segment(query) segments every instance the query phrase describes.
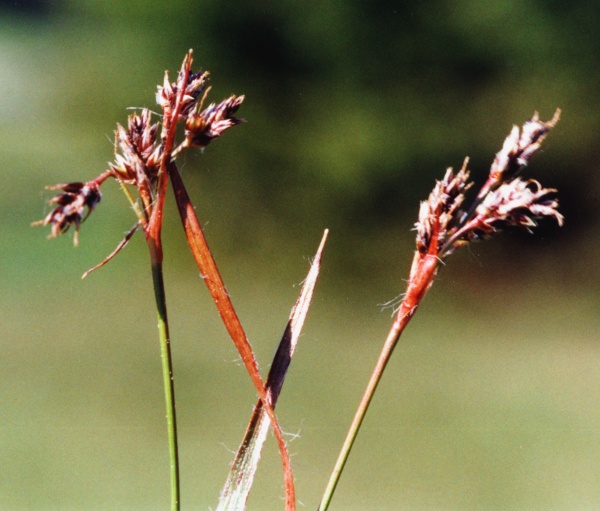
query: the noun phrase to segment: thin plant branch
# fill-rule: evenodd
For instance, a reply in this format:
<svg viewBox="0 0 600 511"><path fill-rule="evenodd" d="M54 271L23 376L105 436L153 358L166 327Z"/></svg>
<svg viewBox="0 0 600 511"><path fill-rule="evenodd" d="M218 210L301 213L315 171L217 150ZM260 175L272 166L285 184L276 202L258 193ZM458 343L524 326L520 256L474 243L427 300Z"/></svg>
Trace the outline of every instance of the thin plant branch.
<svg viewBox="0 0 600 511"><path fill-rule="evenodd" d="M138 220L134 225L126 234L122 241L116 247L111 254L110 254L102 261L93 267L88 270L82 275L82 279L84 279L90 274L98 269L102 267L110 261L123 249L124 249L140 226L140 222Z"/></svg>

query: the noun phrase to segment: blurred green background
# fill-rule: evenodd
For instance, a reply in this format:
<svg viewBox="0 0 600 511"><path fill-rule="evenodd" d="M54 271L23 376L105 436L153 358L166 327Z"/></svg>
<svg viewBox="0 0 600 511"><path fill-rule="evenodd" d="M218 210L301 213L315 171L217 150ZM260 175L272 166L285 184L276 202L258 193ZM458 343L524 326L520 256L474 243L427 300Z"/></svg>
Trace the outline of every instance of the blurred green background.
<svg viewBox="0 0 600 511"><path fill-rule="evenodd" d="M600 510L600 381L598 236L600 91L600 5L585 0L456 1L198 1L0 1L0 159L5 177L1 198L1 429L0 510L154 510L168 507L168 463L158 344L148 259L141 235L105 268L82 282L79 276L110 252L135 220L116 184L104 185L104 201L82 229L79 248L73 249L71 234L48 242L46 229L28 227L47 213L45 185L94 178L111 159L114 122L126 123L127 107L155 107L154 95L166 69L176 72L187 49L194 48L196 64L211 72L213 102L234 93L248 96L239 114L249 120L199 154L187 154L180 165L231 294L265 373L324 227L331 230L314 304L278 407L282 427L289 433L299 499L308 510L316 508L348 425L391 322L390 312L379 305L401 294L412 256L417 208L447 166L459 167L468 154L474 178L480 183L512 125L521 124L537 110L545 121L560 106L564 116L526 172L546 186L559 188L565 227L543 224L534 236L514 231L451 256L394 355L340 483L331 510ZM165 228L167 290L171 317L180 432L183 510L214 508L256 395L198 277L171 201ZM249 509L283 509L282 480L275 442L267 446Z"/></svg>

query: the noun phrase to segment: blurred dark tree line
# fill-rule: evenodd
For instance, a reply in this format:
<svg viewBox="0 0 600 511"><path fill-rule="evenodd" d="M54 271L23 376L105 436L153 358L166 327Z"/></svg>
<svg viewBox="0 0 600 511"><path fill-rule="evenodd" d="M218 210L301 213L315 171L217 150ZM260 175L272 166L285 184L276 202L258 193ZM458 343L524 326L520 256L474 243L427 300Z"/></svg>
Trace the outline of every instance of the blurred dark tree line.
<svg viewBox="0 0 600 511"><path fill-rule="evenodd" d="M152 106L153 93L164 69L175 71L188 47L196 51L196 63L211 71L214 88L210 99L215 101L232 92L248 96L239 113L249 121L209 149L203 157L186 163L198 172L185 171L198 188L220 197L214 201L228 206L225 216L237 238L251 242L247 220L254 214L275 229L314 236L323 227L358 230L362 235L412 226L419 203L448 166L459 167L468 154L475 179L481 180L513 124L521 124L537 110L545 120L560 106L563 118L532 165L531 174L546 186L558 188L568 227L558 234L554 225L545 228L566 240L595 226L598 218L597 140L599 112L600 5L586 1L527 0L490 2L435 0L430 2L369 0L315 2L219 1L38 1L1 3L9 24L33 27L32 38L41 27L66 41L57 47L74 63L66 69L81 74L96 72L130 88L120 95L89 90L89 81L81 79L80 107L97 111L96 122L129 104ZM516 235L510 239L526 244L526 236ZM105 100L90 99L89 93L105 96ZM124 114L111 120L124 122Z"/></svg>

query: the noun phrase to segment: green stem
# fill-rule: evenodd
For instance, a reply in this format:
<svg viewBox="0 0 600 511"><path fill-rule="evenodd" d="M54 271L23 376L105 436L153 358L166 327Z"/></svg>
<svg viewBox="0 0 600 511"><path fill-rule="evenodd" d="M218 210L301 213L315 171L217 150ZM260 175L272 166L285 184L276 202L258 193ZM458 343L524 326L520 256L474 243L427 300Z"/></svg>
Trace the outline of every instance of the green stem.
<svg viewBox="0 0 600 511"><path fill-rule="evenodd" d="M321 502L318 511L326 511L332 498L337 485L359 430L383 373L386 366L396 345L402 330L406 324L395 321L387 337L376 365L363 395L343 444L337 460L329 480Z"/></svg>
<svg viewBox="0 0 600 511"><path fill-rule="evenodd" d="M148 239L151 256L153 280L158 316L158 325L165 399L169 449L170 467L171 501L171 511L180 511L180 485L176 420L175 395L173 377L173 369L169 335L165 292L162 268L162 254L160 249Z"/></svg>
<svg viewBox="0 0 600 511"><path fill-rule="evenodd" d="M386 339L376 364L350 427L331 475L318 511L326 511L328 507L357 435L380 380L403 331L417 310L421 301L432 284L439 263L437 233L432 238L428 253L422 254L416 251L411 269L411 275L403 301Z"/></svg>

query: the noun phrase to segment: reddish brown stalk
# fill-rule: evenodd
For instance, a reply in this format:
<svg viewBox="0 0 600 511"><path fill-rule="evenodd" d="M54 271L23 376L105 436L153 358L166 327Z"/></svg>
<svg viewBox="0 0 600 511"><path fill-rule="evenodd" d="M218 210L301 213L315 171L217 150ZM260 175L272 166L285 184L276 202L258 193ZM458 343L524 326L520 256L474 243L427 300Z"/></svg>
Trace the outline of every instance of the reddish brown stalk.
<svg viewBox="0 0 600 511"><path fill-rule="evenodd" d="M203 232L176 165L171 165L170 176L179 212L191 251L225 326L233 341L238 351L270 419L280 449L284 473L286 496L286 511L292 511L296 509L295 489L289 456L280 426L275 415L273 407L258 368L253 351L232 303L205 238Z"/></svg>
<svg viewBox="0 0 600 511"><path fill-rule="evenodd" d="M162 219L169 177L168 171L172 160L172 152L174 148L178 121L184 94L186 90L187 80L190 74L193 51L190 49L182 65L182 74L186 79L177 91L175 107L170 115L165 115L163 119L162 144L163 148L160 165L155 203L146 232L146 236L160 241L160 232L162 225ZM162 259L162 247L158 246L159 250Z"/></svg>
<svg viewBox="0 0 600 511"><path fill-rule="evenodd" d="M99 185L103 184L108 178L113 177L113 173L109 170L107 170L102 173L92 181L98 185Z"/></svg>

